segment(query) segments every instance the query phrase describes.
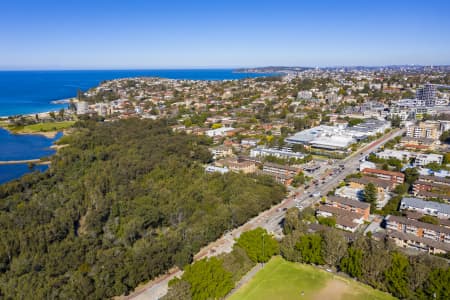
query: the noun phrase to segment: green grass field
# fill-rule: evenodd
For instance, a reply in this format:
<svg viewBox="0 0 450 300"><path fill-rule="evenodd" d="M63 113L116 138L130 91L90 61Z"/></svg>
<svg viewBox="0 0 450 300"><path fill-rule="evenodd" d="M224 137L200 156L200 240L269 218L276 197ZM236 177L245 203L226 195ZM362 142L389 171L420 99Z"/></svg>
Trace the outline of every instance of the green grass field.
<svg viewBox="0 0 450 300"><path fill-rule="evenodd" d="M69 128L70 127L76 122L74 121L64 121L60 122L56 122L40 123L36 124L28 125L21 127L4 126L7 129L11 130L12 132L23 133L30 133L47 132L58 131Z"/></svg>
<svg viewBox="0 0 450 300"><path fill-rule="evenodd" d="M22 130L26 132L43 132L54 131L58 131L69 128L70 127L76 122L72 121L64 121L62 122L41 123L30 125L24 126Z"/></svg>
<svg viewBox="0 0 450 300"><path fill-rule="evenodd" d="M381 300L396 299L390 295L374 289L366 285L354 281L354 280L341 277L309 265L288 262L280 257L274 257L271 261L248 282L228 299L233 300L256 299L260 300L287 299L314 299L312 300L329 299L334 300L336 299L349 300L370 299Z"/></svg>

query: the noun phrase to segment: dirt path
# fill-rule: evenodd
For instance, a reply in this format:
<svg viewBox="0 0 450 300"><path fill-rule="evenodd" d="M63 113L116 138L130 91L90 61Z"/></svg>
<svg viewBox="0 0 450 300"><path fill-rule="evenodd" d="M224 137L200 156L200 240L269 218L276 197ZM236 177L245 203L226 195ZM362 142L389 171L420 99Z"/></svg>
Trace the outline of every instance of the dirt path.
<svg viewBox="0 0 450 300"><path fill-rule="evenodd" d="M228 298L236 292L244 285L252 279L263 267L259 262L258 264L253 267L248 273L244 275L236 285L235 288L224 298L226 299Z"/></svg>
<svg viewBox="0 0 450 300"><path fill-rule="evenodd" d="M328 281L327 280L326 286L313 296L312 299L316 300L331 299L336 300L343 299L343 296L348 292L349 286L348 284L341 280L337 279L333 279Z"/></svg>

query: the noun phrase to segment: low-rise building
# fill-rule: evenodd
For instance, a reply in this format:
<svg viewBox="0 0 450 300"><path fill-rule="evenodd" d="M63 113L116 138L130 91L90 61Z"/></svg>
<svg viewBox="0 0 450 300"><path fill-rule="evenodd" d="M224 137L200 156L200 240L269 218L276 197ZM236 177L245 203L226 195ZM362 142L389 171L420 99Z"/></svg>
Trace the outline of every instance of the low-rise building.
<svg viewBox="0 0 450 300"><path fill-rule="evenodd" d="M222 158L231 156L233 155L233 151L231 147L227 147L222 145L212 148L210 148L210 152L212 153L214 159Z"/></svg>
<svg viewBox="0 0 450 300"><path fill-rule="evenodd" d="M428 194L435 195L429 197L434 198L450 198L450 179L431 176L422 175L413 183L413 194L421 196L425 196Z"/></svg>
<svg viewBox="0 0 450 300"><path fill-rule="evenodd" d="M420 221L399 216L388 215L385 219L385 225L389 236L399 240L395 242L402 246L435 253L435 249L438 253L447 252L450 248L450 228L443 226L421 222ZM396 234L392 232L401 233L402 235Z"/></svg>
<svg viewBox="0 0 450 300"><path fill-rule="evenodd" d="M428 183L432 183L442 185L444 185L450 188L450 178L435 176L424 175L420 175L418 179L419 180L422 182Z"/></svg>
<svg viewBox="0 0 450 300"><path fill-rule="evenodd" d="M419 153L415 158L414 166L425 166L431 163L443 164L442 163L443 159L443 155L430 153L432 154L427 154Z"/></svg>
<svg viewBox="0 0 450 300"><path fill-rule="evenodd" d="M419 153L401 150L397 150L387 149L381 152L377 153L376 152L376 156L383 159L387 159L394 158L403 161L408 161L414 158L414 166L425 166L431 163L435 163L442 164L443 159L443 155L430 153L432 154Z"/></svg>
<svg viewBox="0 0 450 300"><path fill-rule="evenodd" d="M297 175L300 171L300 169L288 166L272 163L265 163L262 170L259 174L268 175L272 177L278 182L283 184L287 186L291 184L296 174Z"/></svg>
<svg viewBox="0 0 450 300"><path fill-rule="evenodd" d="M366 168L362 170L363 174L371 176L374 176L380 179L389 181L393 183L395 185L404 183L405 176L403 173L391 171L384 170L378 169Z"/></svg>
<svg viewBox="0 0 450 300"><path fill-rule="evenodd" d="M412 152L399 150L386 149L386 150L376 153L376 156L379 158L384 159L388 159L393 158L397 159L401 161L408 161L415 156L413 154Z"/></svg>
<svg viewBox="0 0 450 300"><path fill-rule="evenodd" d="M364 160L360 163L359 167L359 171L361 171L367 168L372 169L376 169L376 164L372 162Z"/></svg>
<svg viewBox="0 0 450 300"><path fill-rule="evenodd" d="M364 214L351 211L337 207L328 205L320 205L316 211L316 215L322 217L331 217L335 218L336 222L336 228L352 232L355 232L360 225L364 223Z"/></svg>
<svg viewBox="0 0 450 300"><path fill-rule="evenodd" d="M347 198L335 196L328 196L326 201L326 205L327 205L340 208L351 212L355 212L363 215L363 219L366 221L368 220L370 213L370 204L359 201L352 200Z"/></svg>
<svg viewBox="0 0 450 300"><path fill-rule="evenodd" d="M440 136L441 132L441 125L439 121L423 121L425 122L420 122L416 125L411 125L407 127L406 134L407 137L419 139L417 138L423 138L435 140L438 140Z"/></svg>
<svg viewBox="0 0 450 300"><path fill-rule="evenodd" d="M232 171L237 173L241 172L245 174L253 173L257 171L257 167L255 162L237 159L235 158L230 158L226 159L222 159L215 162L215 165L221 167L225 167Z"/></svg>
<svg viewBox="0 0 450 300"><path fill-rule="evenodd" d="M297 175L300 171L300 169L294 167L283 165L272 163L265 163L263 166L263 171L267 173L277 174L278 175L291 175L293 176Z"/></svg>
<svg viewBox="0 0 450 300"><path fill-rule="evenodd" d="M444 254L450 251L450 244L445 243L441 242L438 242L434 240L421 237L415 235L397 231L388 230L386 236L395 243L398 247L412 249L426 252L432 254Z"/></svg>
<svg viewBox="0 0 450 300"><path fill-rule="evenodd" d="M390 181L383 180L376 177L368 176L364 176L360 177L350 178L346 180L348 183L350 187L355 188L364 189L367 184L371 183L375 185L377 189L378 193L387 193L391 191L395 186L395 184Z"/></svg>
<svg viewBox="0 0 450 300"><path fill-rule="evenodd" d="M235 129L230 127L220 127L222 128L213 129L206 131L205 134L210 137L222 137L229 136L233 133Z"/></svg>
<svg viewBox="0 0 450 300"><path fill-rule="evenodd" d="M414 194L417 198L432 200L436 200L443 201L447 203L450 203L450 195L449 195L445 193L441 193L430 191L432 192L421 190L417 191L415 191Z"/></svg>
<svg viewBox="0 0 450 300"><path fill-rule="evenodd" d="M248 147L253 147L257 146L257 145L259 141L259 139L243 139L242 138L241 143L242 146L247 148Z"/></svg>
<svg viewBox="0 0 450 300"><path fill-rule="evenodd" d="M290 158L298 159L302 159L306 156L302 153L298 152L294 152L289 148L284 148L278 149L272 148L258 147L256 148L251 150L250 153L250 157L260 157L273 156L278 158L287 159L292 159Z"/></svg>
<svg viewBox="0 0 450 300"><path fill-rule="evenodd" d="M421 199L409 197L404 197L401 201L400 205L400 209L405 210L409 210L418 212L424 214L428 215L435 216L442 219L450 219L450 205L436 202L432 201L426 201Z"/></svg>
<svg viewBox="0 0 450 300"><path fill-rule="evenodd" d="M209 165L205 167L205 171L208 173L215 173L215 172L219 173L224 174L229 172L229 169L225 167L219 167L211 165Z"/></svg>
<svg viewBox="0 0 450 300"><path fill-rule="evenodd" d="M435 149L435 148L438 144L438 141L432 139L426 138L418 138L406 137L402 137L400 142L400 146L406 149L408 149L416 151L423 151Z"/></svg>

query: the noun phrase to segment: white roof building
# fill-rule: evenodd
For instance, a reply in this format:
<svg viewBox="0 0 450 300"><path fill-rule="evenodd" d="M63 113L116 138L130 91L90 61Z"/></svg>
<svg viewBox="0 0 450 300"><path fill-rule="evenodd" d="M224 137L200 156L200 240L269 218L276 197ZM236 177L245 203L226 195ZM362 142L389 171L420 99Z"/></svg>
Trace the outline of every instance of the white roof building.
<svg viewBox="0 0 450 300"><path fill-rule="evenodd" d="M284 148L280 149L268 148L258 147L256 148L251 150L250 153L250 157L256 157L263 156L261 157L270 156L274 156L279 158L290 159L290 158L303 159L305 155L301 153L297 152L292 152L292 150L288 148Z"/></svg>
<svg viewBox="0 0 450 300"><path fill-rule="evenodd" d="M409 197L406 197L401 200L400 209L405 209L410 210L417 211L421 213L433 216L444 219L450 218L450 205L437 202L421 200L421 199Z"/></svg>
<svg viewBox="0 0 450 300"><path fill-rule="evenodd" d="M443 155L437 154L428 154L405 151L387 149L381 152L377 153L376 152L376 156L383 159L395 158L401 160L401 161L406 160L410 160L411 158L415 158L414 166L425 166L429 164L434 162L440 164L442 164L443 159Z"/></svg>
<svg viewBox="0 0 450 300"><path fill-rule="evenodd" d="M222 127L220 128L209 130L205 132L207 136L211 137L220 136L225 136L228 131L231 131L235 129L231 127Z"/></svg>
<svg viewBox="0 0 450 300"><path fill-rule="evenodd" d="M219 173L224 174L229 172L229 169L226 167L220 167L209 165L205 167L205 171L208 173L215 173L215 172Z"/></svg>
<svg viewBox="0 0 450 300"><path fill-rule="evenodd" d="M368 119L362 123L352 127L348 127L344 125L340 124L333 126L322 125L298 132L292 136L285 139L286 143L311 145L313 147L331 150L344 150L357 141L376 134L379 133L384 133L385 130L390 127L389 123L383 120L372 119Z"/></svg>

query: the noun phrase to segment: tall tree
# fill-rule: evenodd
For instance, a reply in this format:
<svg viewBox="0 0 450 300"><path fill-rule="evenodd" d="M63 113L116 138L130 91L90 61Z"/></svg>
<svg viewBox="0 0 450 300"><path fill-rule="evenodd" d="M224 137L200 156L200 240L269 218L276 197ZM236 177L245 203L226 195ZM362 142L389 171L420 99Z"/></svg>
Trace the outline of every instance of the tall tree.
<svg viewBox="0 0 450 300"><path fill-rule="evenodd" d="M190 285L191 296L193 300L199 300L216 299L224 297L234 286L232 279L232 274L224 270L222 263L219 259L213 257L209 259L203 259L187 266L184 271L182 278L182 280L187 281Z"/></svg>
<svg viewBox="0 0 450 300"><path fill-rule="evenodd" d="M325 262L329 265L334 266L338 266L340 260L344 257L347 252L348 244L346 239L340 230L333 229L331 230L326 230L321 233L322 239L322 256Z"/></svg>
<svg viewBox="0 0 450 300"><path fill-rule="evenodd" d="M288 234L300 228L301 224L300 220L299 219L299 211L298 209L294 207L295 208L291 208L286 211L285 217L283 225L283 230L285 234Z"/></svg>
<svg viewBox="0 0 450 300"><path fill-rule="evenodd" d="M437 268L431 271L427 280L424 285L424 292L427 298L430 299L446 300L450 299L450 268Z"/></svg>
<svg viewBox="0 0 450 300"><path fill-rule="evenodd" d="M373 211L376 209L377 195L377 189L375 185L371 182L365 186L363 193L363 197L365 202L370 203L371 207L371 211Z"/></svg>
<svg viewBox="0 0 450 300"><path fill-rule="evenodd" d="M363 254L363 252L359 249L353 248L355 247L350 247L349 249L348 247L347 256L343 257L340 263L340 269L345 272L351 276L355 278L361 278L362 274Z"/></svg>
<svg viewBox="0 0 450 300"><path fill-rule="evenodd" d="M392 255L392 264L384 273L385 278L387 287L389 292L396 296L400 298L407 298L412 292L408 289L409 280L408 273L410 266L407 258L403 255L398 252L394 252Z"/></svg>
<svg viewBox="0 0 450 300"><path fill-rule="evenodd" d="M236 245L244 249L251 260L255 262L266 262L274 255L279 253L279 247L278 243L264 228L258 227L256 229L242 233L240 237L236 241Z"/></svg>
<svg viewBox="0 0 450 300"><path fill-rule="evenodd" d="M411 185L418 179L419 175L419 173L416 168L406 168L404 172L405 176L405 182Z"/></svg>
<svg viewBox="0 0 450 300"><path fill-rule="evenodd" d="M296 248L300 253L302 261L306 263L320 264L324 264L324 260L322 256L322 237L318 234L308 234L300 237L300 241L296 243Z"/></svg>

